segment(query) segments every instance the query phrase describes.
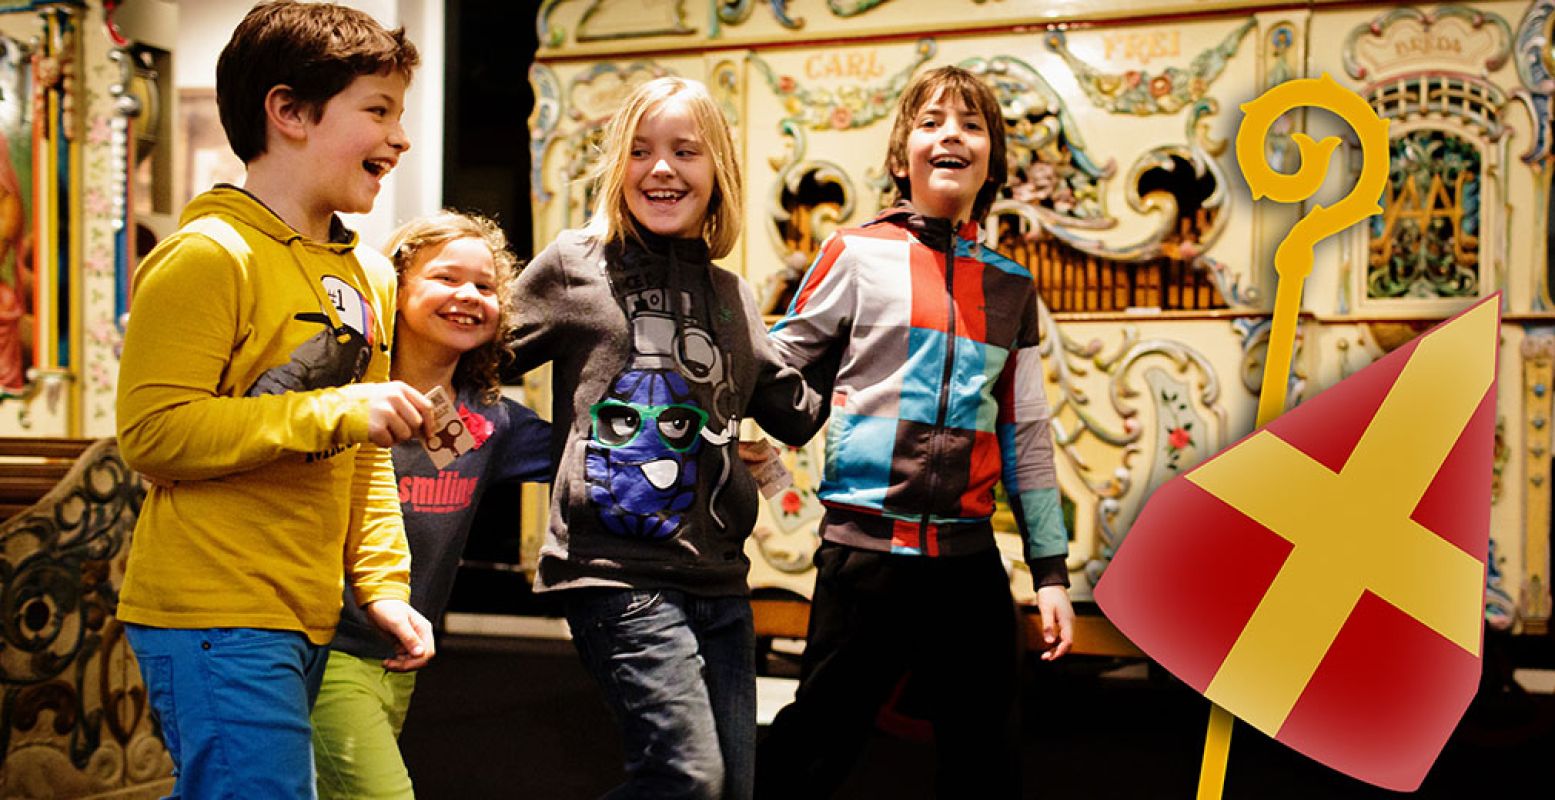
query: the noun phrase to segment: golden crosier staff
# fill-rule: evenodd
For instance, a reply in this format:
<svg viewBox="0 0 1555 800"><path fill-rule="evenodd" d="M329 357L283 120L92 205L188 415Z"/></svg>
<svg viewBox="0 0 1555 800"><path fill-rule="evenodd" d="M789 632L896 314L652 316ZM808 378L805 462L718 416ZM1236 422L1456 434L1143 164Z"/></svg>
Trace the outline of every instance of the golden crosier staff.
<svg viewBox="0 0 1555 800"><path fill-rule="evenodd" d="M1325 73L1321 78L1293 80L1275 87L1241 107L1245 115L1236 137L1237 162L1255 200L1266 197L1280 203L1301 203L1316 195L1340 141L1336 136L1315 141L1302 132L1292 135L1300 155L1300 168L1293 174L1278 173L1264 159L1266 138L1276 119L1299 106L1324 109L1344 120L1359 136L1362 154L1361 173L1353 189L1332 207L1315 206L1296 223L1277 248L1274 261L1278 284L1256 420L1258 428L1268 424L1284 410L1295 332L1305 278L1311 273L1316 243L1384 210L1377 201L1385 188L1389 167L1388 126L1361 97L1341 86ZM1221 800L1234 717L1218 704L1211 707L1196 800Z"/></svg>

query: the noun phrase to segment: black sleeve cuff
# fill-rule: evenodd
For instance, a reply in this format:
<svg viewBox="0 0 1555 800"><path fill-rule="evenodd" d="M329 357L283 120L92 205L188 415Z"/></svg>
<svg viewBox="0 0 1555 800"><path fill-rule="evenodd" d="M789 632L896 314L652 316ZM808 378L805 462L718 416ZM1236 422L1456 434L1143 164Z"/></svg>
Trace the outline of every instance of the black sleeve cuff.
<svg viewBox="0 0 1555 800"><path fill-rule="evenodd" d="M1027 562L1032 574L1034 588L1055 585L1066 587L1070 587L1070 582L1066 563L1067 557L1063 555L1052 556L1030 559Z"/></svg>

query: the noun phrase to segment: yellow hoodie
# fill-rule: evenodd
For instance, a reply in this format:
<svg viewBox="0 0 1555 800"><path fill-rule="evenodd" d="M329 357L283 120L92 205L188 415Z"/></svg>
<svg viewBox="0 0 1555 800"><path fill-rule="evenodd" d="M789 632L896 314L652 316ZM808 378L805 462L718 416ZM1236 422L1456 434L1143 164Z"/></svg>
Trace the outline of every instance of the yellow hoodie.
<svg viewBox="0 0 1555 800"><path fill-rule="evenodd" d="M302 631L314 644L328 643L338 620L344 575L360 603L408 596L409 556L388 452L369 443L367 403L342 396L340 385L388 380L391 324L395 307L395 275L386 258L356 244L356 236L337 224L331 244L306 239L246 192L223 185L199 196L184 210L181 229L156 247L137 271L118 384L118 432L122 454L131 468L174 485L152 487L138 518L118 610L120 619L159 628L248 627Z"/></svg>

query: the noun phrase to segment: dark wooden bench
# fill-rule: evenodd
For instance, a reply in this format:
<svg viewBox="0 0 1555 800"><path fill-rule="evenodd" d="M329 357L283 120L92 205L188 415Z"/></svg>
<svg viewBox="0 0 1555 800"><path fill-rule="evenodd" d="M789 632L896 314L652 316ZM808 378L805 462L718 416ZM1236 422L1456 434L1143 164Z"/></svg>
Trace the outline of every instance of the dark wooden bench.
<svg viewBox="0 0 1555 800"><path fill-rule="evenodd" d="M6 520L35 505L59 484L79 458L96 440L72 438L46 438L0 437L0 521Z"/></svg>

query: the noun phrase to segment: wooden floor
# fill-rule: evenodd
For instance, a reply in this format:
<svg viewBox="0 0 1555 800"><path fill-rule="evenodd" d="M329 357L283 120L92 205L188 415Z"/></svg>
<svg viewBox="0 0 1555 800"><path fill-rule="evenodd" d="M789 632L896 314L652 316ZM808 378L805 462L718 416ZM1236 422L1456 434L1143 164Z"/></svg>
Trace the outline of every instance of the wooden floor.
<svg viewBox="0 0 1555 800"><path fill-rule="evenodd" d="M567 800L599 797L620 779L620 752L611 718L566 640L448 637L436 662L421 675L401 743L422 800L515 797L531 800ZM1054 665L1031 661L1024 685L1022 751L1028 797L1048 799L1188 800L1194 796L1207 703L1190 689L1132 659L1076 657ZM1478 697L1419 792L1409 796L1386 792L1339 775L1244 726L1236 727L1226 786L1225 800L1364 800L1405 797L1417 800L1555 797L1555 695L1498 691ZM871 742L840 798L914 800L931 796L933 756L930 746L879 734Z"/></svg>

